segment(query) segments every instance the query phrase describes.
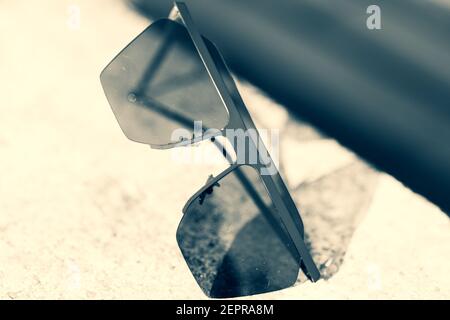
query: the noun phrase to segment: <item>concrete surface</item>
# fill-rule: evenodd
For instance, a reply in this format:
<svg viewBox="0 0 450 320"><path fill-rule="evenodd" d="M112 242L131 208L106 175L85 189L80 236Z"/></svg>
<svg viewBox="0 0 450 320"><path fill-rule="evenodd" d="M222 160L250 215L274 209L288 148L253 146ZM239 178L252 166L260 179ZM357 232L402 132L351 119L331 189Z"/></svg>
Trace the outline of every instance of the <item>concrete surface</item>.
<svg viewBox="0 0 450 320"><path fill-rule="evenodd" d="M108 299L205 298L188 269L175 240L175 234L185 201L205 182L208 175L222 171L226 164L205 166L176 163L172 151L159 151L127 140L120 130L103 94L99 81L99 73L109 60L149 23L120 1L54 1L31 3L27 0L0 3L0 38L3 45L0 51L0 92L2 97L0 127L0 299ZM450 299L450 223L448 217L435 206L403 186L392 177L375 171L351 153L302 122L293 119L283 109L248 84L240 83L242 93L259 127L282 129L281 166L304 218L308 242L325 278L314 284L300 280L295 287L255 297L272 299L435 298ZM80 8L80 25L72 16ZM201 152L210 147L203 143L194 152Z"/></svg>

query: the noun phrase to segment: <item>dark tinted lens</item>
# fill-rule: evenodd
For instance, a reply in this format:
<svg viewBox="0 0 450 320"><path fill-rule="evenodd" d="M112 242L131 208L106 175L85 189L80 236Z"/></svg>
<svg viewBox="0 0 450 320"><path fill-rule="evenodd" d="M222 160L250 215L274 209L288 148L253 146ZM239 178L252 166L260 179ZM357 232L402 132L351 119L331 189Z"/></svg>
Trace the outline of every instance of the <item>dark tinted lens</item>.
<svg viewBox="0 0 450 320"><path fill-rule="evenodd" d="M298 257L283 228L278 224L272 203L257 171L250 166L242 166L230 173L220 180L217 185L208 190L189 205L177 231L177 238L179 246L190 269L203 291L210 297L223 298L256 294L285 288L291 286L297 279L299 268Z"/></svg>
<svg viewBox="0 0 450 320"><path fill-rule="evenodd" d="M194 128L194 121L201 121L204 129L210 128L221 129L225 127L228 122L228 114L185 27L171 20L163 19L154 23L142 33L121 52L105 69L101 75L101 81L106 95L116 117L122 129L128 138L140 142L156 145L164 145L175 142L178 137L172 137L174 130L181 128L188 130L190 136Z"/></svg>

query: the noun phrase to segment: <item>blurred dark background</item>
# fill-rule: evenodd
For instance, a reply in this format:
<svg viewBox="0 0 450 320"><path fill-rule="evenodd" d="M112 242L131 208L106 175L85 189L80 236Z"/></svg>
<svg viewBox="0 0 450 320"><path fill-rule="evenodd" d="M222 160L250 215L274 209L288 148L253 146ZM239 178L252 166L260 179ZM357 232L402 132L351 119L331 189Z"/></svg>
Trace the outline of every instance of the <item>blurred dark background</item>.
<svg viewBox="0 0 450 320"><path fill-rule="evenodd" d="M195 21L203 34L216 43L232 70L259 87L290 110L292 114L308 121L328 135L332 136L380 169L390 173L406 185L438 205L448 214L450 207L450 6L438 2L418 0L277 0L186 0ZM130 3L142 13L153 19L166 17L172 5L172 0L134 0ZM382 30L370 30L366 27L367 7L373 3L381 7Z"/></svg>

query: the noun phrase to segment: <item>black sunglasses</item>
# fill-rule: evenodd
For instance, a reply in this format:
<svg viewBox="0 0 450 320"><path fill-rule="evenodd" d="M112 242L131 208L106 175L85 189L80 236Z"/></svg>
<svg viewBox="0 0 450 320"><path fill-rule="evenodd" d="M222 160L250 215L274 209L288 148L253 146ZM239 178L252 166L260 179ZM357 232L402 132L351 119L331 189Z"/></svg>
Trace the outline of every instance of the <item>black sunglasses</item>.
<svg viewBox="0 0 450 320"><path fill-rule="evenodd" d="M195 279L207 296L218 298L243 296L283 289L291 286L296 282L300 267L311 281L318 281L320 274L305 245L302 220L287 188L266 149L224 61L215 45L198 33L185 3L175 2L168 19L160 19L149 26L113 59L102 72L100 77L103 89L122 130L129 139L161 149L181 146L204 140L211 140L230 163L229 167L216 177L210 177L204 186L190 198L183 210L184 214L177 231L177 240L182 253ZM235 141L230 141L234 150L228 150L218 137L226 136L226 130L239 130L253 133L246 136L247 147L243 150L237 150ZM194 121L201 121L204 130L199 134L192 130ZM235 161L232 153L244 153L243 161ZM190 134L173 135L181 127ZM250 161L252 150L256 153L256 161Z"/></svg>

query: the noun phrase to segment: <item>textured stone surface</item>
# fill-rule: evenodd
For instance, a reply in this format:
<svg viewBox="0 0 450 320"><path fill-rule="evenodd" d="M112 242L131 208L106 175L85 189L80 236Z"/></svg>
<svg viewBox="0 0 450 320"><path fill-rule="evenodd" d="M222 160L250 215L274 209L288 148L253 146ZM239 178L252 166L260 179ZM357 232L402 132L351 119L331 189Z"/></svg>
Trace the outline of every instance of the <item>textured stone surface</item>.
<svg viewBox="0 0 450 320"><path fill-rule="evenodd" d="M0 4L0 37L5 44L0 52L0 77L2 101L0 111L0 299L56 298L82 298L95 299L118 298L205 298L190 272L174 239L184 203L203 184L210 173L220 172L225 164L202 166L174 162L171 151L152 150L146 146L128 141L121 132L107 103L99 83L99 73L108 61L149 23L128 9L122 2L104 1L54 1L41 5L27 1L17 1ZM332 140L322 136L304 123L293 121L284 109L270 101L245 83L242 87L244 97L259 126L282 129L281 166L303 214L308 238L315 258L328 278L317 283L302 282L292 288L257 297L299 299L326 298L450 298L450 225L448 217L433 205L404 187L392 177L374 171ZM67 26L68 6L77 3L81 10L81 28L73 30ZM210 147L201 144L194 152L201 152Z"/></svg>

